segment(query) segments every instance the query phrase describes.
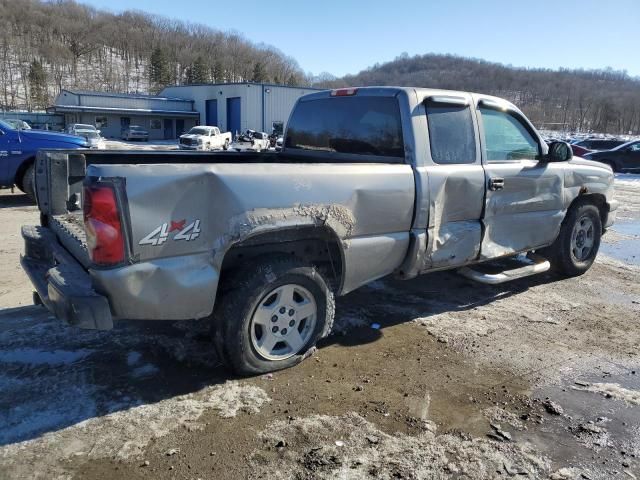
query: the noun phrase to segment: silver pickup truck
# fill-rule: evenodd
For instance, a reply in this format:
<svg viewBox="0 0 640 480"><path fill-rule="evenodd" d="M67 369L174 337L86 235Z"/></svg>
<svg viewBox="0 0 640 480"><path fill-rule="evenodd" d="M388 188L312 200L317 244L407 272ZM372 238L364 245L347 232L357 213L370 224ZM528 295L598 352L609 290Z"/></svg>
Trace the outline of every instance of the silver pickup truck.
<svg viewBox="0 0 640 480"><path fill-rule="evenodd" d="M25 253L21 260L38 293L33 297L65 322L85 328L109 329L117 319L205 319L213 326L215 348L222 359L239 374L255 374L292 366L302 360L319 339L329 334L334 316L334 295L343 295L389 273L405 279L437 270L454 269L475 280L493 284L555 268L561 275L574 276L588 271L597 253L602 232L615 221L612 169L602 164L573 157L566 143L556 142L548 146L517 107L499 98L463 92L412 88L347 88L301 96L289 120L281 153L113 152L51 151L39 153L36 166L36 184L41 226L24 226Z"/></svg>

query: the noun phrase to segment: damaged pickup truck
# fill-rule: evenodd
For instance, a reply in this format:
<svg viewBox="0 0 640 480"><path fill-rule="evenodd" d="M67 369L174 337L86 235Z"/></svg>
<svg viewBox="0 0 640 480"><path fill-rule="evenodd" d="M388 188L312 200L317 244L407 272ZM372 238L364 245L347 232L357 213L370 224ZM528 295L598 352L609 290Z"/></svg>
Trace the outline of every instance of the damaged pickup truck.
<svg viewBox="0 0 640 480"><path fill-rule="evenodd" d="M499 98L469 93L428 89L372 87L318 92L299 98L288 123L282 153L221 153L41 151L36 163L36 186L42 225L22 227L26 251L21 260L36 289L35 297L59 318L79 327L109 329L117 319L202 319L212 323L216 352L239 374L255 374L289 367L302 360L319 339L329 334L334 317L334 298L391 273L403 279L450 268L481 282L497 283L554 268L565 276L578 276L590 268L598 251L601 235L614 220L617 203L613 198L613 175L609 166L573 157L568 145L559 141L548 146L517 107Z"/></svg>

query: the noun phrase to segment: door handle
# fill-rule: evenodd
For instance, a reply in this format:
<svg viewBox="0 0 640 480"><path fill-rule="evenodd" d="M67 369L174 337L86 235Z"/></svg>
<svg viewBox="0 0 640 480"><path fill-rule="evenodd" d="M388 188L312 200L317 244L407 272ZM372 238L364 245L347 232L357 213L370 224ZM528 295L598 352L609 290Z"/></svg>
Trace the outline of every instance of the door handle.
<svg viewBox="0 0 640 480"><path fill-rule="evenodd" d="M489 179L489 190L495 191L504 189L504 178L498 177L493 177Z"/></svg>

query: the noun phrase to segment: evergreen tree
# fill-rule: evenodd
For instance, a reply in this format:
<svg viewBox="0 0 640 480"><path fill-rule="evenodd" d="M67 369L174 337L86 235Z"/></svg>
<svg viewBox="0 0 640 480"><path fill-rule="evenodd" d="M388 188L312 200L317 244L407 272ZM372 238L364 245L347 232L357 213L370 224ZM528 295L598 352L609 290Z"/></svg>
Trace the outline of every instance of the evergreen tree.
<svg viewBox="0 0 640 480"><path fill-rule="evenodd" d="M40 61L34 59L30 64L28 76L30 94L31 106L37 109L45 109L48 105L49 102L47 84L47 75Z"/></svg>
<svg viewBox="0 0 640 480"><path fill-rule="evenodd" d="M198 56L194 62L191 67L191 83L200 84L209 82L209 77L208 72L209 70L202 56Z"/></svg>
<svg viewBox="0 0 640 480"><path fill-rule="evenodd" d="M211 75L213 82L217 83L221 83L225 80L224 77L224 69L222 63L218 60L216 60L211 68Z"/></svg>
<svg viewBox="0 0 640 480"><path fill-rule="evenodd" d="M261 62L257 61L254 66L251 80L252 82L261 83L266 81L267 77L263 66Z"/></svg>
<svg viewBox="0 0 640 480"><path fill-rule="evenodd" d="M292 74L291 74L288 79L286 83L286 85L293 86L297 85L298 82L297 81L296 77Z"/></svg>
<svg viewBox="0 0 640 480"><path fill-rule="evenodd" d="M155 92L159 92L163 88L171 83L172 78L170 64L166 54L160 47L156 47L153 51L150 58L149 79L153 89Z"/></svg>

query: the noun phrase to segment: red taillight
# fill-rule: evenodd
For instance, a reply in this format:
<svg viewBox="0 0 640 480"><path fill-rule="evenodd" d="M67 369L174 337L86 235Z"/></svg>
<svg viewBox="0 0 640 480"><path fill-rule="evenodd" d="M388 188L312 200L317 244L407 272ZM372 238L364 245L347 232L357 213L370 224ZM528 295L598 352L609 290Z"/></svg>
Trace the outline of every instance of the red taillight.
<svg viewBox="0 0 640 480"><path fill-rule="evenodd" d="M356 94L358 90L357 88L347 88L343 89L331 90L331 96L351 96Z"/></svg>
<svg viewBox="0 0 640 480"><path fill-rule="evenodd" d="M85 228L87 239L87 244L92 261L97 264L104 265L113 265L124 261L124 241L114 188L107 186L91 186L84 189L83 207Z"/></svg>

